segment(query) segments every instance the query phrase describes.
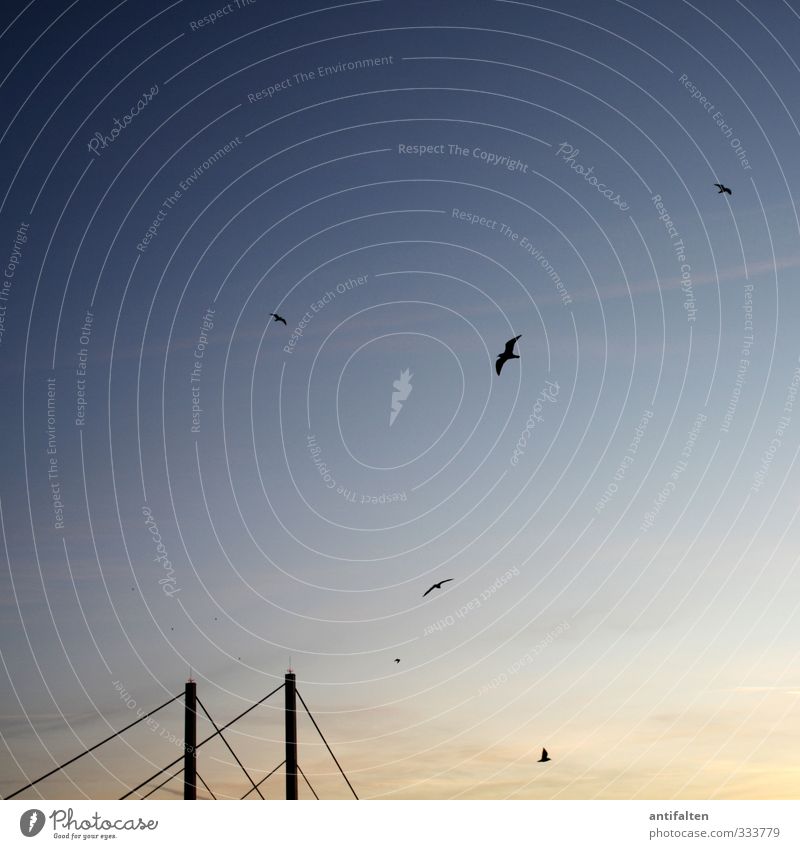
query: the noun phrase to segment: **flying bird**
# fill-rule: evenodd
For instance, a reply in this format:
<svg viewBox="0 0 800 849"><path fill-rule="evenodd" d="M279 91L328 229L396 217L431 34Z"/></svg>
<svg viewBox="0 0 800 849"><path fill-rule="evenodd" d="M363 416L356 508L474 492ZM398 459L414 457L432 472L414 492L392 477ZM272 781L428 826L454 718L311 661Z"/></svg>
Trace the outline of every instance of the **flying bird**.
<svg viewBox="0 0 800 849"><path fill-rule="evenodd" d="M545 748L543 748L542 753L542 755L538 762L539 763L547 762L551 760Z"/></svg>
<svg viewBox="0 0 800 849"><path fill-rule="evenodd" d="M441 589L443 584L450 581L455 579L443 579L443 580L433 585L424 593L423 592L423 597L427 596L431 592L435 589Z"/></svg>
<svg viewBox="0 0 800 849"><path fill-rule="evenodd" d="M400 663L400 658L395 658L394 661L396 663Z"/></svg>
<svg viewBox="0 0 800 849"><path fill-rule="evenodd" d="M730 195L732 195L732 191L730 189L723 185L718 183L713 184L718 188L718 193L726 193Z"/></svg>
<svg viewBox="0 0 800 849"><path fill-rule="evenodd" d="M287 325L286 319L279 315L274 313L270 313L270 316L272 316L275 322L281 322L285 324L283 325Z"/></svg>
<svg viewBox="0 0 800 849"><path fill-rule="evenodd" d="M521 333L520 335L508 341L503 352L497 356L496 365L496 373L500 375L502 367L507 360L520 358L519 356L513 353L514 347L518 339L521 338Z"/></svg>

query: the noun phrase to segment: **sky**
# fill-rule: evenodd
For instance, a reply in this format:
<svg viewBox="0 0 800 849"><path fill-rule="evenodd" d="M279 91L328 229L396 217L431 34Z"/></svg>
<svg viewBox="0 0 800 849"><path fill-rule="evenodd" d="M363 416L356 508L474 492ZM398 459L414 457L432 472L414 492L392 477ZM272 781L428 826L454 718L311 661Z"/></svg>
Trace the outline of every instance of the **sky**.
<svg viewBox="0 0 800 849"><path fill-rule="evenodd" d="M361 799L797 799L800 778L793 747L798 719L800 399L798 160L800 7L795 3L469 0L318 2L32 2L2 5L0 74L6 117L0 141L0 393L0 796L8 794L182 691L189 674L214 721L221 725L281 684L287 667ZM178 701L73 766L26 791L24 798L118 798L181 753L183 709ZM255 778L283 760L283 696L279 692L225 735ZM307 717L299 717L299 764L322 798L351 795ZM240 798L250 786L223 743L200 749L197 770L219 798ZM495 357L518 335L515 358L495 373ZM282 770L262 785L266 796L283 797ZM181 797L178 778L153 798Z"/></svg>

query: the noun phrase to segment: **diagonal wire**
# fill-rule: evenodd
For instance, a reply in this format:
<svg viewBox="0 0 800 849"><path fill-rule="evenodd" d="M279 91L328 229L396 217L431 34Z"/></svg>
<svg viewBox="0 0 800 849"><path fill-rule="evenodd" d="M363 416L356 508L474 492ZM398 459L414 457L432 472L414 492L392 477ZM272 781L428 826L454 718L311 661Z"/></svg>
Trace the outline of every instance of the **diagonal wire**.
<svg viewBox="0 0 800 849"><path fill-rule="evenodd" d="M213 792L202 777L201 777L199 773L196 773L197 777L201 781L203 785L215 801L217 798Z"/></svg>
<svg viewBox="0 0 800 849"><path fill-rule="evenodd" d="M325 744L328 751L333 759L351 791L356 799L357 801L359 798L329 745L316 722L297 688L295 691L313 724Z"/></svg>
<svg viewBox="0 0 800 849"><path fill-rule="evenodd" d="M78 760L121 734L183 696L183 691L160 706L138 718L138 719L96 744L85 750L81 753L60 765L43 775L6 797L4 799L11 799L28 789L39 782Z"/></svg>
<svg viewBox="0 0 800 849"><path fill-rule="evenodd" d="M185 755L181 755L149 778L126 793L120 800L124 800L140 789L154 779L174 766L182 760ZM223 731L276 693L286 685L282 684L268 694L223 726L219 731ZM195 746L195 750L217 736L217 732L215 732Z"/></svg>
<svg viewBox="0 0 800 849"><path fill-rule="evenodd" d="M197 703L199 704L214 728L250 782L253 786L253 788L264 801L264 798L257 786L239 758L234 751L221 731L217 726L210 714L198 696Z"/></svg>
<svg viewBox="0 0 800 849"><path fill-rule="evenodd" d="M156 792L173 779L179 776L184 770L182 768L152 789L145 795L144 795L140 801L146 799L154 793Z"/></svg>
<svg viewBox="0 0 800 849"><path fill-rule="evenodd" d="M148 798L172 780L180 775L185 770L182 768L159 784L142 797L141 801ZM216 800L217 798L199 773L195 773L211 796Z"/></svg>
<svg viewBox="0 0 800 849"><path fill-rule="evenodd" d="M258 787L279 769L285 764L285 760L284 760L259 781L256 786ZM252 793L252 787L245 795L240 798L243 800Z"/></svg>
<svg viewBox="0 0 800 849"><path fill-rule="evenodd" d="M297 767L304 780L316 799L319 800L319 798L316 792L310 783L302 770L298 763Z"/></svg>

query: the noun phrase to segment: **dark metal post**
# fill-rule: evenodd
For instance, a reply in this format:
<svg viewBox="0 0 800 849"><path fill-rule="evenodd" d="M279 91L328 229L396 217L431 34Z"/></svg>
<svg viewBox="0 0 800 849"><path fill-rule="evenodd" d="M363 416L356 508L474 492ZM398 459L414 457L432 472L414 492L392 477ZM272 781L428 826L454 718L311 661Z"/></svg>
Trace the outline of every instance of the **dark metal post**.
<svg viewBox="0 0 800 849"><path fill-rule="evenodd" d="M196 800L196 682L190 678L185 687L185 712L184 753L184 800Z"/></svg>
<svg viewBox="0 0 800 849"><path fill-rule="evenodd" d="M288 670L285 676L285 753L286 775L286 800L298 800L297 768L297 737L296 714L296 693L295 674Z"/></svg>

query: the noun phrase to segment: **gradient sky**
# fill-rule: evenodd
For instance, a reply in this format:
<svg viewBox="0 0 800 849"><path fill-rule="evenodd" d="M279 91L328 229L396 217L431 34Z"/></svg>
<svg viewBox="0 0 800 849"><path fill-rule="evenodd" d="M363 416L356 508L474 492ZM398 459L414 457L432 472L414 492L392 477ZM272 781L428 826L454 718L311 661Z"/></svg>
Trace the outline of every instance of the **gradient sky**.
<svg viewBox="0 0 800 849"><path fill-rule="evenodd" d="M800 431L798 147L800 8L795 2L558 2L370 0L340 4L255 0L198 27L217 7L201 2L33 2L3 5L0 29L5 112L0 193L2 438L0 442L0 795L5 795L136 717L180 691L191 667L203 702L221 724L278 685L290 662L306 700L362 798L797 798L797 767ZM141 726L25 796L115 798L181 753L154 730ZM256 777L283 759L279 696L232 730L229 740ZM325 799L349 795L306 720L300 726L300 764ZM239 797L248 785L221 743L200 750L198 769L218 795ZM412 389L390 426L393 384L407 368ZM517 334L520 358L494 374L493 357ZM181 735L182 709L176 704L159 715L160 728ZM171 566L156 561L154 522ZM274 798L284 791L278 774L264 786ZM454 580L423 599L423 590L444 577ZM176 780L157 796L181 793ZM553 762L535 764L543 745Z"/></svg>

